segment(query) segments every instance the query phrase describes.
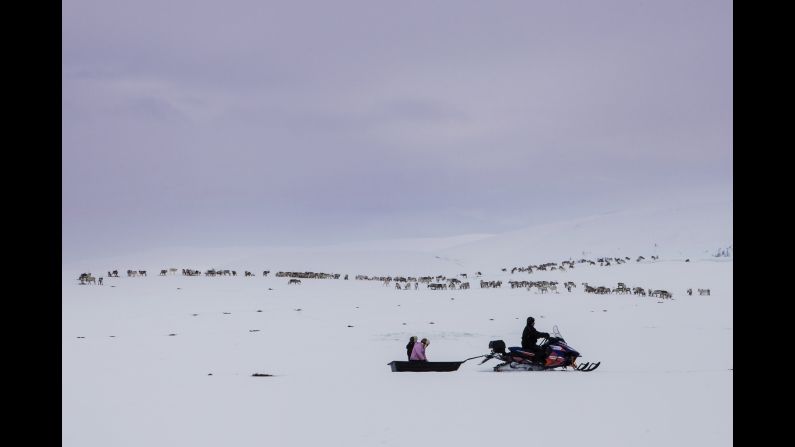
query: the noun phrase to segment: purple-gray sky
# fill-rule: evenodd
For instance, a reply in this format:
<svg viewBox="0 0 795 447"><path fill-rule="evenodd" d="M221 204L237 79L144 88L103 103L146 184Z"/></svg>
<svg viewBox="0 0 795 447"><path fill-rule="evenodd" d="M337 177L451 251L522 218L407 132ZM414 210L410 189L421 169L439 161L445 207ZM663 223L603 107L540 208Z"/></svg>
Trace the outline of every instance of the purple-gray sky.
<svg viewBox="0 0 795 447"><path fill-rule="evenodd" d="M63 2L63 258L102 255L165 245L305 244L388 237L452 235L473 232L496 232L540 222L622 208L668 192L706 187L732 189L732 2L703 0L497 1L229 1L71 0Z"/></svg>

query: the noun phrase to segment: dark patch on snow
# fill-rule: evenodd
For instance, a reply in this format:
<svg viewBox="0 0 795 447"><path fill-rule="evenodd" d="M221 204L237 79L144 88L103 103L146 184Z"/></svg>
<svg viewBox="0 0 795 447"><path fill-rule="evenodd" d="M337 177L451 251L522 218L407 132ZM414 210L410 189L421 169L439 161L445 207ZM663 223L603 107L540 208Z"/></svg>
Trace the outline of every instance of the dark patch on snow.
<svg viewBox="0 0 795 447"><path fill-rule="evenodd" d="M256 373L252 374L252 377L273 377L273 375L271 374Z"/></svg>
<svg viewBox="0 0 795 447"><path fill-rule="evenodd" d="M174 333L171 333L167 335L171 336L175 336L178 334Z"/></svg>

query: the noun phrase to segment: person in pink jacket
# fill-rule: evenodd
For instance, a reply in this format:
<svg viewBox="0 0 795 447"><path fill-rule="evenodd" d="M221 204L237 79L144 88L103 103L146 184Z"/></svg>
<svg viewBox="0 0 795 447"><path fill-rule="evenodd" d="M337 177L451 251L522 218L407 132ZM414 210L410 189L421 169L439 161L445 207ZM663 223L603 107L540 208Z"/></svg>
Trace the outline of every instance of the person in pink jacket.
<svg viewBox="0 0 795 447"><path fill-rule="evenodd" d="M429 344L429 340L427 338L423 338L419 343L415 343L410 357L410 361L427 361L425 350Z"/></svg>

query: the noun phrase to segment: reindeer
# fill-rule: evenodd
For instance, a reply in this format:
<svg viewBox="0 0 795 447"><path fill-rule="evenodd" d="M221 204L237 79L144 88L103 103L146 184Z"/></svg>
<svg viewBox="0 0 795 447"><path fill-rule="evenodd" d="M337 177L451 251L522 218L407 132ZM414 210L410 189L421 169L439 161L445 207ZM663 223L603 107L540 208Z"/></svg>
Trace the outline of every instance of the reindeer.
<svg viewBox="0 0 795 447"><path fill-rule="evenodd" d="M698 291L699 295L704 296L704 295L709 296L710 294L710 289L698 289Z"/></svg>
<svg viewBox="0 0 795 447"><path fill-rule="evenodd" d="M159 276L166 276L167 272L167 270L166 269L162 269L159 274Z"/></svg>
<svg viewBox="0 0 795 447"><path fill-rule="evenodd" d="M615 293L627 294L630 293L630 289L623 283L619 282L617 288L612 291Z"/></svg>
<svg viewBox="0 0 795 447"><path fill-rule="evenodd" d="M89 273L84 273L80 275L79 280L81 281L81 285L84 285L90 283L96 284L96 278L90 275L92 274Z"/></svg>
<svg viewBox="0 0 795 447"><path fill-rule="evenodd" d="M294 284L299 285L301 284L301 280L297 279L291 279L288 281L288 285L290 285Z"/></svg>

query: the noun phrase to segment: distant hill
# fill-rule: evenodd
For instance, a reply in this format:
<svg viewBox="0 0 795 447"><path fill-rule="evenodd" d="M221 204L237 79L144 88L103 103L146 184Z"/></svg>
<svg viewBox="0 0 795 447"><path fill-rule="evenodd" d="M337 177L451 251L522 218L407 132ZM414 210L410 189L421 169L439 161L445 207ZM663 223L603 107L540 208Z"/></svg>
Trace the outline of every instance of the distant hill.
<svg viewBox="0 0 795 447"><path fill-rule="evenodd" d="M566 221L533 226L485 238L440 251L446 257L486 264L517 265L584 258L592 259L604 256L627 256L632 257L658 255L661 259L710 258L722 251L724 256L731 255L733 245L732 200L696 201L688 203L609 213Z"/></svg>
<svg viewBox="0 0 795 447"><path fill-rule="evenodd" d="M109 269L145 269L155 276L161 268L192 268L202 270L213 268L237 269L241 275L246 268L260 276L263 270L311 271L348 274L415 274L472 272L476 270L495 271L502 267L527 265L569 259L627 256L632 258L658 256L662 259L716 259L715 254L722 254L722 259L731 258L733 245L732 220L732 200L691 199L631 210L619 211L564 221L532 226L495 235L484 234L462 235L440 238L424 238L381 240L313 247L272 247L244 246L204 249L200 247L171 247L63 265L66 271L90 271L102 275Z"/></svg>

